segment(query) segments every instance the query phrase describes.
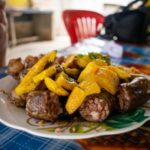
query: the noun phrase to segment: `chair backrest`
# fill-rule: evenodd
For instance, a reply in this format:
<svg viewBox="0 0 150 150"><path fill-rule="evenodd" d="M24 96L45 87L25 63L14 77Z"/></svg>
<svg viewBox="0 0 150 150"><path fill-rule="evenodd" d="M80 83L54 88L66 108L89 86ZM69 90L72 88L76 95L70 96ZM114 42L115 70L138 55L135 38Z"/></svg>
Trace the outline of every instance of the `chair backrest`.
<svg viewBox="0 0 150 150"><path fill-rule="evenodd" d="M86 38L88 38L94 36L99 33L100 33L100 27L104 22L104 16L95 12L82 10L65 10L63 13L63 17L64 23L68 32L69 35L71 39L71 43L73 44Z"/></svg>

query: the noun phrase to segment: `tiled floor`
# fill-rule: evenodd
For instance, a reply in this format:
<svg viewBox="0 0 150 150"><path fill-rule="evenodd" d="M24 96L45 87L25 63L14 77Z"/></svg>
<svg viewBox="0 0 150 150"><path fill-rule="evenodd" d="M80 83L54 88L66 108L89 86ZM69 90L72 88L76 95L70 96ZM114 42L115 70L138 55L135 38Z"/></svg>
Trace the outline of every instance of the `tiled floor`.
<svg viewBox="0 0 150 150"><path fill-rule="evenodd" d="M27 56L28 55L37 55L39 54L48 52L50 50L57 49L59 49L57 50L62 49L69 46L70 44L70 40L68 36L59 36L61 37L57 37L55 40L51 41L46 41L30 43L21 45L11 48L8 49L6 57L6 64L8 63L9 59L14 58L20 57L23 58Z"/></svg>

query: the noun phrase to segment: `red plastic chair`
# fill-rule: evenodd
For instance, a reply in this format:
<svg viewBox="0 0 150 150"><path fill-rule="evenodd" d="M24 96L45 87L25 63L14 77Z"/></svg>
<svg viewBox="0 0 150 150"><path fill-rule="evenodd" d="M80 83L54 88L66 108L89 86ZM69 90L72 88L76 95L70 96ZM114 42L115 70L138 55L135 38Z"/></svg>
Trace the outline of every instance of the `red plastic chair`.
<svg viewBox="0 0 150 150"><path fill-rule="evenodd" d="M95 12L82 10L65 10L63 13L63 17L64 23L68 32L69 35L71 39L71 43L73 44L86 38L88 38L96 35L100 33L100 24L101 26L104 22L104 16Z"/></svg>

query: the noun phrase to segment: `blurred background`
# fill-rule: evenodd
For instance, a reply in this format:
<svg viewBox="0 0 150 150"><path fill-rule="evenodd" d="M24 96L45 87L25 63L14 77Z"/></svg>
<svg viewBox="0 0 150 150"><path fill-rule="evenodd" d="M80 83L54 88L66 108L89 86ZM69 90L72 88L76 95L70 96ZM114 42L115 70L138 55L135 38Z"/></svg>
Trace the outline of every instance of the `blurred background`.
<svg viewBox="0 0 150 150"><path fill-rule="evenodd" d="M12 46L18 45L18 44L27 42L43 40L53 40L58 39L63 40L65 38L66 43L64 44L69 44L69 39L65 28L63 22L62 18L62 14L63 10L68 9L75 9L90 10L95 11L104 15L105 16L119 10L119 8L125 6L133 0L123 0L125 1L115 0L112 1L108 0L43 0L10 0L6 0L7 13L9 24L9 45Z"/></svg>
<svg viewBox="0 0 150 150"><path fill-rule="evenodd" d="M28 54L35 54L35 51L38 51L39 53L43 52L43 54L47 50L58 48L58 49L68 47L71 43L63 22L62 15L63 10L68 9L74 9L91 10L99 13L105 16L112 13L117 12L123 7L127 5L134 0L123 0L125 1L115 0L112 1L108 0L6 0L6 9L8 22L9 46L7 53L6 62L7 63L9 59L14 57L19 57L19 56L23 57ZM15 54L14 50L15 48Z"/></svg>

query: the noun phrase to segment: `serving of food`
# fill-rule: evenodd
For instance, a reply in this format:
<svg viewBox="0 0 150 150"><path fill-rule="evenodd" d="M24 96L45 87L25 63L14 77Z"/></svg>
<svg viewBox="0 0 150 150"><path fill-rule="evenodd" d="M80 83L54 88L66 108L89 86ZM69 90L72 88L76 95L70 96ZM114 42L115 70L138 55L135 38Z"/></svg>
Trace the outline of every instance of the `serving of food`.
<svg viewBox="0 0 150 150"><path fill-rule="evenodd" d="M71 54L67 56L57 56L57 51L54 50L45 55L41 55L37 57L33 56L29 56L22 60L19 58L10 60L8 66L8 74L12 76L18 83L9 94L11 103L18 107L23 108L28 116L43 123L36 127L42 132L42 131L46 134L45 138L50 136L44 131L55 131L52 135L59 131L59 134L70 134L65 130L69 129L70 133L76 134L74 138L81 138L77 135L82 133L86 134L82 138L97 136L101 134L98 128L103 127L102 135L105 135L104 129L105 127L107 136L109 131L110 133L117 134L114 126L107 126L113 123L111 117L118 115L128 123L128 125L123 123L124 126L119 128L128 127L130 123L137 122L142 124L146 121L150 119L150 114L145 116L145 109L138 108L150 100L150 80L148 76L142 74L136 69L131 67L131 68L111 64L109 57L98 53L90 53L85 55L77 54ZM81 132L88 127L85 123L90 124L93 130L89 130L85 132ZM67 128L63 124L67 120L72 123ZM75 132L79 127L78 123L82 123L79 132ZM56 127L47 127L47 124L54 125ZM28 119L28 123L35 126L35 124L31 123L34 119L30 122ZM127 132L127 128L125 130L120 132ZM62 135L66 138L71 138L67 136ZM63 126L59 126L61 121ZM142 120L139 114L143 116ZM132 126L129 130L134 129ZM131 121L130 115L133 117ZM90 132L94 132L90 136ZM49 137L57 137L57 135ZM115 120L113 124L116 124Z"/></svg>

